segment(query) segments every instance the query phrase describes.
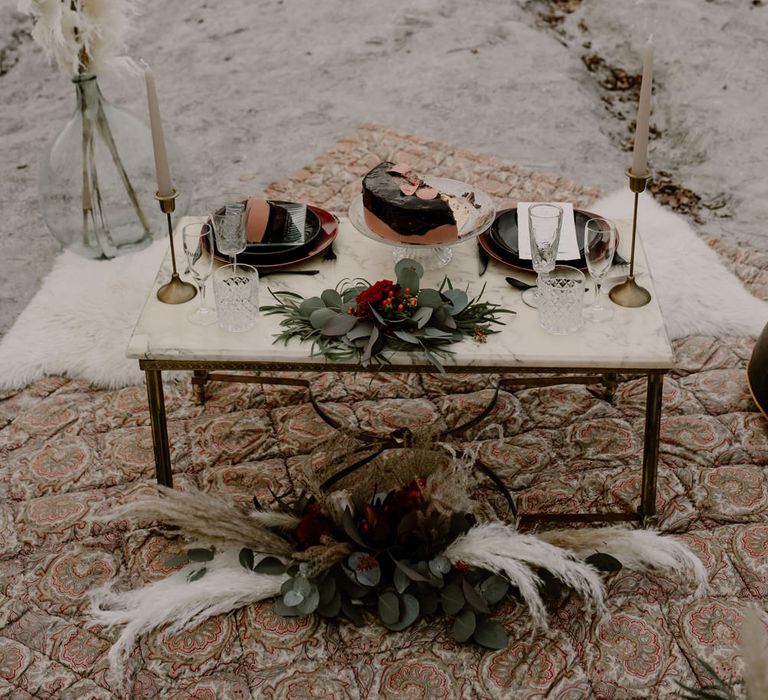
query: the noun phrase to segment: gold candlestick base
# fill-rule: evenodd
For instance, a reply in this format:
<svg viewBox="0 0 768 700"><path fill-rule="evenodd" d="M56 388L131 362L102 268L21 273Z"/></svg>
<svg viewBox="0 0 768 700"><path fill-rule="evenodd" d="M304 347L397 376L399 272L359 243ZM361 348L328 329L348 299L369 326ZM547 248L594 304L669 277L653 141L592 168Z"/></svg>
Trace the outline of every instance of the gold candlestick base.
<svg viewBox="0 0 768 700"><path fill-rule="evenodd" d="M173 228L171 215L175 208L175 201L179 193L174 189L170 195L161 195L156 192L155 197L159 202L162 212L166 214L169 234L172 263L172 276L170 281L159 288L156 295L160 302L170 304L180 304L191 300L196 296L197 290L195 286L182 280L178 274L176 266L176 261L173 237Z"/></svg>
<svg viewBox="0 0 768 700"><path fill-rule="evenodd" d="M634 277L635 248L636 240L638 205L639 194L645 190L647 183L651 177L650 170L638 176L632 173L630 168L626 172L629 178L630 189L634 194L633 220L631 246L630 267L629 273L625 281L614 287L609 292L609 297L613 303L624 307L635 308L643 306L649 303L652 297L648 290L637 284Z"/></svg>
<svg viewBox="0 0 768 700"><path fill-rule="evenodd" d="M614 286L609 292L609 296L612 301L620 306L632 308L644 306L650 302L651 298L650 292L636 283L634 276L628 276L626 280L618 285Z"/></svg>
<svg viewBox="0 0 768 700"><path fill-rule="evenodd" d="M157 292L157 298L162 302L168 304L180 304L189 301L195 297L197 293L196 288L191 284L182 280L176 272L174 272L169 282L159 288Z"/></svg>

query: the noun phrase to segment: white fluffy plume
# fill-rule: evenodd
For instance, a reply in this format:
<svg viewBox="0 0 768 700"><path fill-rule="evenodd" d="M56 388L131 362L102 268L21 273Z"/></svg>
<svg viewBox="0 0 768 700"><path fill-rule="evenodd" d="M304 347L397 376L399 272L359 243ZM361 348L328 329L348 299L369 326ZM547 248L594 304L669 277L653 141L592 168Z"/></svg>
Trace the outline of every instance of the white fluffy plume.
<svg viewBox="0 0 768 700"><path fill-rule="evenodd" d="M88 70L95 72L134 65L128 57L120 54L126 48L126 35L138 10L138 0L18 0L19 11L29 14L36 20L31 36L51 60L56 62L61 69L73 76L79 74L84 53L88 61Z"/></svg>
<svg viewBox="0 0 768 700"><path fill-rule="evenodd" d="M691 580L695 587L694 596L704 595L709 587L706 569L698 557L684 544L673 537L661 535L656 531L615 526L614 527L555 530L537 534L536 538L556 546L570 549L580 556L585 557L596 552L606 553L614 557L626 568L645 572L664 569L676 574L683 580Z"/></svg>
<svg viewBox="0 0 768 700"><path fill-rule="evenodd" d="M539 567L545 569L579 594L589 603L594 603L598 609L603 609L603 586L597 571L577 558L573 552L544 542L531 535L521 535L511 527L499 522L476 526L452 543L445 551L445 556L454 563L459 561L505 576L513 585L517 586L523 599L529 608L534 624L540 627L546 627L546 611L537 586L540 580L531 567Z"/></svg>
<svg viewBox="0 0 768 700"><path fill-rule="evenodd" d="M116 592L110 586L91 592L90 622L107 627L124 626L108 655L111 670L118 682L122 680L127 659L138 637L167 624L169 632L174 633L193 627L207 619L277 595L287 576L261 574L248 571L238 563L239 548L218 553L214 559L204 564L192 564L166 578L133 591ZM203 566L207 569L205 575L194 581L188 581L188 575Z"/></svg>

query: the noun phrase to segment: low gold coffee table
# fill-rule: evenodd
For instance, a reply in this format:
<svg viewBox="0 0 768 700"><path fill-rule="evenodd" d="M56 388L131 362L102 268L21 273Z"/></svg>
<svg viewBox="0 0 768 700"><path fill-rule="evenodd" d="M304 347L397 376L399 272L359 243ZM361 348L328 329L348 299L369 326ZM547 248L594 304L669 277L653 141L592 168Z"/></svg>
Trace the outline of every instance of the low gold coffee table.
<svg viewBox="0 0 768 700"><path fill-rule="evenodd" d="M647 390L641 494L638 511L629 513L520 514L524 520L614 521L639 520L646 523L654 519L663 378L674 360L641 244L637 247L636 272L653 296L649 304L636 310L615 306L611 322L585 325L578 333L566 336L549 335L538 326L538 313L521 303L519 292L508 286L503 277L510 271L493 261L483 279L478 278L476 243L456 246L452 264L444 271L426 271L423 286L437 286L445 273L458 288L469 285L470 293L486 285L485 298L518 312L508 318L500 333L490 336L483 345L469 339L451 347L456 353L444 363L447 373L514 373L514 384L615 383L617 377L647 377ZM126 356L137 359L146 379L158 484L173 485L161 372L168 370L188 370L196 373L201 386L208 372L219 370L366 372L356 361L335 362L309 355L309 347L298 342L276 345L272 342L279 329L280 316L262 316L256 329L243 333L228 333L215 326L196 327L185 320L190 304L168 305L158 302L155 291L168 277L166 258L132 334ZM342 219L335 245L338 257L334 263L316 258L294 269L320 269L315 277L273 275L260 283L262 303L267 303L267 289L289 289L305 296L314 296L345 278L364 277L370 281L393 277L392 248L362 238L348 222ZM419 357L399 352L380 371L411 372L435 372L435 368ZM195 220L189 217L178 222L176 236L184 225Z"/></svg>

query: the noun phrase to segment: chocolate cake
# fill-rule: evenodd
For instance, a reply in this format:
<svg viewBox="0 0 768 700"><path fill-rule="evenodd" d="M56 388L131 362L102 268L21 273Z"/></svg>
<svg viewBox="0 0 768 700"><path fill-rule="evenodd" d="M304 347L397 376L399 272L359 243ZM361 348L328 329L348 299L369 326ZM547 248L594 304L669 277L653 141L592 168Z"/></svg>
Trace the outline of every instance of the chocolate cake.
<svg viewBox="0 0 768 700"><path fill-rule="evenodd" d="M375 233L385 239L411 244L422 244L433 245L457 240L459 233L467 217L466 205L456 197L442 193L430 187L406 165L382 162L364 176L362 185L363 195L363 213L366 224Z"/></svg>

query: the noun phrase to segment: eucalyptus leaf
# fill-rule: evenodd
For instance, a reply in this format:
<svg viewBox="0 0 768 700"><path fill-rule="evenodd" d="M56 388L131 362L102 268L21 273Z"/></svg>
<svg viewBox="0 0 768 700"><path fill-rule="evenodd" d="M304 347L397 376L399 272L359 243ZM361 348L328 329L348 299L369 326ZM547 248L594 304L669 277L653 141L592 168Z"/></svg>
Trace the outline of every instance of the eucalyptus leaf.
<svg viewBox="0 0 768 700"><path fill-rule="evenodd" d="M462 581L462 591L468 605L469 605L478 612L486 613L490 612L489 608L485 600L478 592L470 582L465 578Z"/></svg>
<svg viewBox="0 0 768 700"><path fill-rule="evenodd" d="M419 341L417 337L414 336L414 334L399 330L395 330L394 335L398 338L408 343L418 345ZM425 330L430 330L429 328Z"/></svg>
<svg viewBox="0 0 768 700"><path fill-rule="evenodd" d="M322 335L327 336L340 336L344 335L354 328L358 321L357 317L351 314L344 313L341 313L331 318L322 326L321 331ZM320 313L320 311L314 313Z"/></svg>
<svg viewBox="0 0 768 700"><path fill-rule="evenodd" d="M304 300L299 306L299 314L304 318L309 319L311 315L315 310L323 308L325 305L320 297L311 297Z"/></svg>
<svg viewBox="0 0 768 700"><path fill-rule="evenodd" d="M330 307L338 309L341 309L344 303L340 294L335 289L327 289L321 293L321 299L326 307Z"/></svg>
<svg viewBox="0 0 768 700"><path fill-rule="evenodd" d="M278 559L274 557L269 556L262 559L252 567L255 572L264 574L277 575L285 573L287 566Z"/></svg>
<svg viewBox="0 0 768 700"><path fill-rule="evenodd" d="M330 320L342 314L334 310L323 307L315 310L309 315L309 321L313 328L320 329Z"/></svg>
<svg viewBox="0 0 768 700"><path fill-rule="evenodd" d="M357 582L364 586L372 587L378 584L381 578L381 569L377 560L369 554L360 552L354 552L349 557L347 561L349 567L354 571Z"/></svg>
<svg viewBox="0 0 768 700"><path fill-rule="evenodd" d="M364 622L359 607L354 605L351 600L345 597L342 597L341 604L341 608L345 615L357 626L363 626Z"/></svg>
<svg viewBox="0 0 768 700"><path fill-rule="evenodd" d="M429 561L429 568L431 573L435 576L440 577L448 573L452 568L449 560L445 556L439 555Z"/></svg>
<svg viewBox="0 0 768 700"><path fill-rule="evenodd" d="M423 331L424 336L430 338L451 338L452 334L451 332L432 327L425 327Z"/></svg>
<svg viewBox="0 0 768 700"><path fill-rule="evenodd" d="M470 610L464 610L456 616L453 627L453 635L457 642L466 642L472 636L475 631L477 622L475 613Z"/></svg>
<svg viewBox="0 0 768 700"><path fill-rule="evenodd" d="M401 615L397 622L393 624L386 624L387 628L393 631L400 631L411 625L419 617L420 607L417 598L410 594L406 593L401 596L400 601Z"/></svg>
<svg viewBox="0 0 768 700"><path fill-rule="evenodd" d="M508 637L503 627L497 622L486 620L482 620L477 623L476 628L472 636L475 642L487 648L495 650L504 649L508 644Z"/></svg>
<svg viewBox="0 0 768 700"><path fill-rule="evenodd" d="M433 308L426 306L421 306L411 317L412 321L416 323L418 328L423 328L429 321L433 313Z"/></svg>
<svg viewBox="0 0 768 700"><path fill-rule="evenodd" d="M337 591L336 579L331 575L327 575L319 585L320 599L320 605L328 605L336 595Z"/></svg>
<svg viewBox="0 0 768 700"><path fill-rule="evenodd" d="M433 614L437 611L439 604L439 598L436 591L425 586L422 590L418 591L417 596L420 606L421 612L425 615L429 615Z"/></svg>
<svg viewBox="0 0 768 700"><path fill-rule="evenodd" d="M401 560L393 559L394 563L396 564L397 568L401 569L408 578L413 581L428 582L429 580L427 576L423 575L410 566L409 564Z"/></svg>
<svg viewBox="0 0 768 700"><path fill-rule="evenodd" d="M433 289L423 289L419 291L418 298L418 303L419 307L428 307L434 309L441 308L444 304L444 300L438 291Z"/></svg>
<svg viewBox="0 0 768 700"><path fill-rule="evenodd" d="M411 268L406 267L401 269L397 276L397 282L403 294L407 288L412 296L417 296L419 289L419 282L420 276Z"/></svg>
<svg viewBox="0 0 768 700"><path fill-rule="evenodd" d="M295 589L291 589L286 592L282 597L284 604L289 607L296 607L304 601L305 597L302 593Z"/></svg>
<svg viewBox="0 0 768 700"><path fill-rule="evenodd" d="M401 594L407 589L411 582L410 578L403 572L401 568L395 567L393 575L393 584L398 594Z"/></svg>
<svg viewBox="0 0 768 700"><path fill-rule="evenodd" d="M318 607L320 598L318 588L313 585L311 590L304 600L296 606L298 611L303 615L308 615L313 613L316 609Z"/></svg>
<svg viewBox="0 0 768 700"><path fill-rule="evenodd" d="M361 338L369 338L375 326L370 322L358 322L349 332L348 330L346 337L350 340L355 340Z"/></svg>
<svg viewBox="0 0 768 700"><path fill-rule="evenodd" d="M311 592L315 587L305 576L301 575L297 576L293 579L293 584L292 588L299 593L304 597L309 596Z"/></svg>
<svg viewBox="0 0 768 700"><path fill-rule="evenodd" d="M411 270L420 278L424 275L424 268L418 261L408 258L403 258L395 264L395 276L399 279L401 272L406 269Z"/></svg>
<svg viewBox="0 0 768 700"><path fill-rule="evenodd" d="M340 591L336 590L333 596L329 601L325 602L321 601L316 610L317 613L325 617L334 618L338 616L341 610L341 595Z"/></svg>
<svg viewBox="0 0 768 700"><path fill-rule="evenodd" d="M378 327L374 326L372 329L370 336L364 350L362 357L362 362L366 362L370 360L380 335Z"/></svg>
<svg viewBox="0 0 768 700"><path fill-rule="evenodd" d="M400 618L400 601L398 597L395 593L389 591L381 594L378 598L378 614L383 623L387 625L392 625L397 623Z"/></svg>
<svg viewBox="0 0 768 700"><path fill-rule="evenodd" d="M454 615L460 611L465 605L465 598L460 587L455 584L449 584L441 591L441 605L445 613L449 615Z"/></svg>
<svg viewBox="0 0 768 700"><path fill-rule="evenodd" d="M273 610L278 614L284 617L296 617L301 615L295 607L290 607L285 605L281 598L275 598L273 604Z"/></svg>
<svg viewBox="0 0 768 700"><path fill-rule="evenodd" d="M207 571L206 567L201 567L203 568L198 569L191 573L187 577L187 581L191 583L196 581L200 579L205 575Z"/></svg>
<svg viewBox="0 0 768 700"><path fill-rule="evenodd" d="M212 549L198 548L187 549L187 556L190 561L195 562L204 562L211 561L214 557L214 553Z"/></svg>
<svg viewBox="0 0 768 700"><path fill-rule="evenodd" d="M493 574L484 580L480 585L480 592L489 605L494 605L503 599L509 589L509 582L503 577Z"/></svg>
<svg viewBox="0 0 768 700"><path fill-rule="evenodd" d="M444 296L450 300L451 304L449 311L452 315L457 315L467 307L469 303L469 299L466 293L459 289L454 288L443 292Z"/></svg>
<svg viewBox="0 0 768 700"><path fill-rule="evenodd" d="M254 562L254 555L252 550L248 548L242 548L239 553L239 561L241 565L245 568L249 570L253 570Z"/></svg>

